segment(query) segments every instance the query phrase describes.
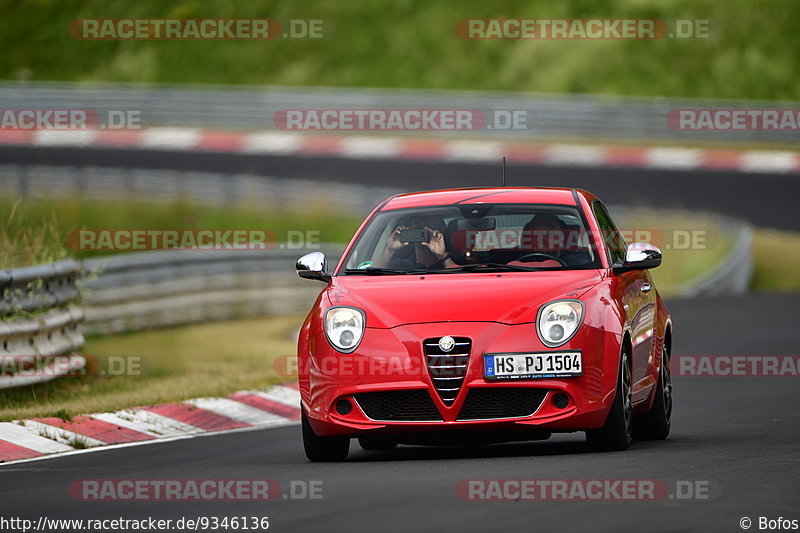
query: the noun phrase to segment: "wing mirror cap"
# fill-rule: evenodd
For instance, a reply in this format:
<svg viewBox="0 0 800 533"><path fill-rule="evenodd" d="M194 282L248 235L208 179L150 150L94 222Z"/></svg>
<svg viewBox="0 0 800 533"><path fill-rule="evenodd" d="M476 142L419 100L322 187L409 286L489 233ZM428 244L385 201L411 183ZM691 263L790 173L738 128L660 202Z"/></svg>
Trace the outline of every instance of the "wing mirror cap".
<svg viewBox="0 0 800 533"><path fill-rule="evenodd" d="M295 267L297 273L301 278L308 279L313 279L328 282L331 280L331 275L327 273L327 259L324 253L320 252L312 252L303 256L297 260Z"/></svg>
<svg viewBox="0 0 800 533"><path fill-rule="evenodd" d="M624 264L614 266L614 270L619 273L628 271L650 269L660 266L662 262L662 253L660 249L652 244L644 243L633 243L628 246L626 252Z"/></svg>

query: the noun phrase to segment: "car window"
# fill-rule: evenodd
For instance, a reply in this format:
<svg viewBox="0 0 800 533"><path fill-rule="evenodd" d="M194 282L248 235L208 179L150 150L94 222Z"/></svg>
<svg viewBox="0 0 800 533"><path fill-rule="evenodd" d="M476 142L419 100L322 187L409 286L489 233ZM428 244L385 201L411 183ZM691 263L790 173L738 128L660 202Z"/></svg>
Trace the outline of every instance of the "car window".
<svg viewBox="0 0 800 533"><path fill-rule="evenodd" d="M625 242L606 208L601 202L596 200L593 206L594 212L604 240L609 251L611 262L613 264L623 264L627 247Z"/></svg>
<svg viewBox="0 0 800 533"><path fill-rule="evenodd" d="M544 269L599 268L598 254L590 238L581 213L573 206L497 204L454 205L449 206L391 210L374 214L343 263L345 270L372 269L380 268L398 270L402 272L469 265L482 265L487 263ZM443 260L432 256L432 243L440 234L442 241L439 256L445 256Z"/></svg>

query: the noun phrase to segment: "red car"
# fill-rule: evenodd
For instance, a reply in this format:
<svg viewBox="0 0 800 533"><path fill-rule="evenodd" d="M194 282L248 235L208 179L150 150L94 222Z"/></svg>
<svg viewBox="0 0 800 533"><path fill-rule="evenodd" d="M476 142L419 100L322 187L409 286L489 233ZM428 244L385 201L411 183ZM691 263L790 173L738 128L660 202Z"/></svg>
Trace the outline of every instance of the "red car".
<svg viewBox="0 0 800 533"><path fill-rule="evenodd" d="M591 193L578 189L505 187L449 190L396 195L379 205L357 231L333 274L328 273L325 255L314 251L296 263L299 276L327 282L302 327L298 345L298 369L302 406L302 431L306 456L312 461L339 461L347 458L351 438L356 437L364 450L387 449L403 444L460 444L546 439L554 432L585 431L589 443L602 450L626 450L632 439L664 439L669 434L672 402L669 360L672 337L672 320L647 270L661 264L661 252L650 244L635 243L627 247L604 205Z"/></svg>

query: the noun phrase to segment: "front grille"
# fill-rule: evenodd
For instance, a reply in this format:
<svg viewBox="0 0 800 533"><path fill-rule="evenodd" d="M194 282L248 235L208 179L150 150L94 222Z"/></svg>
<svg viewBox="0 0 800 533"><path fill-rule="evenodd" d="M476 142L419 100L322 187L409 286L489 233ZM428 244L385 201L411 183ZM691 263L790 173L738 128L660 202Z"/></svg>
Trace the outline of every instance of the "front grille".
<svg viewBox="0 0 800 533"><path fill-rule="evenodd" d="M468 366L471 347L471 339L464 337L454 337L455 345L450 352L444 352L439 347L439 338L426 339L423 343L423 349L431 378L434 386L445 405L452 405L461 389Z"/></svg>
<svg viewBox="0 0 800 533"><path fill-rule="evenodd" d="M469 390L465 401L458 416L458 420L476 420L525 417L535 413L548 393L547 389L512 387L494 387L492 388L477 388Z"/></svg>
<svg viewBox="0 0 800 533"><path fill-rule="evenodd" d="M379 391L355 394L354 398L367 416L371 419L377 421L441 421L442 418L435 406L427 390L417 389L411 390Z"/></svg>

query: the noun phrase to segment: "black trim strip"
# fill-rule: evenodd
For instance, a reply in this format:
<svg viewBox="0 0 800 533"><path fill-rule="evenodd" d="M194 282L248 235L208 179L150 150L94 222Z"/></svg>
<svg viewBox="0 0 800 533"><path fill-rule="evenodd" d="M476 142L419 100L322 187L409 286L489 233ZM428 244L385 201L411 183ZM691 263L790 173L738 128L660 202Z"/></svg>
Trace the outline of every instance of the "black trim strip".
<svg viewBox="0 0 800 533"><path fill-rule="evenodd" d="M577 207L580 207L580 201L577 193L577 189L576 188L572 188L571 190L572 192L573 198Z"/></svg>

